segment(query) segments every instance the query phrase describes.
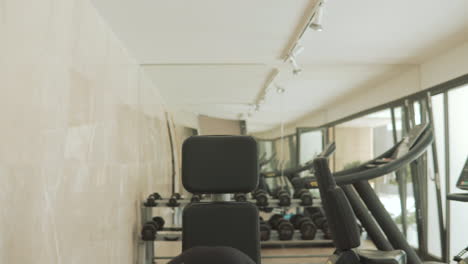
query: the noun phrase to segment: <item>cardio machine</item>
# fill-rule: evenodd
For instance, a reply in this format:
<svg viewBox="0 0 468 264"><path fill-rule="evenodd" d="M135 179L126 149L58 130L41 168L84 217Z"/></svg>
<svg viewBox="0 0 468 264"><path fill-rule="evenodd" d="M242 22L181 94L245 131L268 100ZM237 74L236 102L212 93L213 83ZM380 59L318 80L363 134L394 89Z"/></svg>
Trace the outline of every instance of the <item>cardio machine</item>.
<svg viewBox="0 0 468 264"><path fill-rule="evenodd" d="M336 248L336 250L327 263L352 263L377 264L386 263L398 264L413 263L417 264L424 263L440 263L438 262L424 262L416 255L414 250L403 240L401 234L397 228L394 230L393 234L385 233L394 243L377 247L387 247L387 250L359 250L360 241L357 232L355 209L351 204L349 200L353 201L353 196L349 193L357 193L352 186L343 186L339 187L330 171L327 160L323 158L318 158L314 162L318 186L321 194L323 208L329 221L329 226ZM380 206L374 206L379 203L378 198L375 193L367 182L361 181L353 184L366 204L374 210ZM468 184L467 178L468 160L458 182L457 186L465 190ZM453 258L460 264L468 264L468 257L465 256L468 252L468 246ZM468 195L464 193L462 194L451 194L447 195L448 199L459 201L466 202ZM386 212L382 211L377 211L378 214L382 214L381 220L390 219L386 224L390 227L382 228L385 229L394 226L394 224L389 217L385 216Z"/></svg>

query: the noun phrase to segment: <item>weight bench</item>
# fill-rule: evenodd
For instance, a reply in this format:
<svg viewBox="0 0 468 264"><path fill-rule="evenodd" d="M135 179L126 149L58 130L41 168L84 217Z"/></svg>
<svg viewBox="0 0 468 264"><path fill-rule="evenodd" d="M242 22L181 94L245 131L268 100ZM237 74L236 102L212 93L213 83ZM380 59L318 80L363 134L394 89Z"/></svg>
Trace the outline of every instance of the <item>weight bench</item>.
<svg viewBox="0 0 468 264"><path fill-rule="evenodd" d="M194 136L185 140L182 149L182 183L186 190L194 194L212 194L213 202L192 203L184 208L183 213L182 251L186 251L196 247L228 247L236 249L244 253L252 259L255 263L260 264L259 216L257 207L249 202L232 202L228 197L233 193L247 193L253 191L258 186L258 174L257 143L252 137L244 136Z"/></svg>

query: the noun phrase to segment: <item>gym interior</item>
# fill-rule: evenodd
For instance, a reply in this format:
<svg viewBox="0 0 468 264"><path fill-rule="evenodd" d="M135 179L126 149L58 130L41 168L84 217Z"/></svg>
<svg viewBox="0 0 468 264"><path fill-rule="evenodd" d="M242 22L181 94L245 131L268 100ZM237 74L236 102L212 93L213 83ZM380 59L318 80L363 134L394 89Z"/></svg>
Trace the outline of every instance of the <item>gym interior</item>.
<svg viewBox="0 0 468 264"><path fill-rule="evenodd" d="M121 0L0 0L0 187L0 263L68 264L83 263L115 264L240 263L260 264L351 263L379 264L468 263L468 0L348 1L339 0L251 1L203 0L199 1Z"/></svg>

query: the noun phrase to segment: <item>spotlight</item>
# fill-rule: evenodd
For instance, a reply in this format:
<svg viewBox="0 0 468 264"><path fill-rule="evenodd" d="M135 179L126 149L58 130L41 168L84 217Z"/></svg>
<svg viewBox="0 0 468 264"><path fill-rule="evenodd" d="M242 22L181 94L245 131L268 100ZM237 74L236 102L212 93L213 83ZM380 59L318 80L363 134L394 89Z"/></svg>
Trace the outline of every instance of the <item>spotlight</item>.
<svg viewBox="0 0 468 264"><path fill-rule="evenodd" d="M323 16L324 2L322 1L316 11L312 20L312 21L309 26L312 30L319 31L323 31L322 20Z"/></svg>
<svg viewBox="0 0 468 264"><path fill-rule="evenodd" d="M278 94L281 94L285 92L285 89L283 87L279 86L278 85L276 90Z"/></svg>
<svg viewBox="0 0 468 264"><path fill-rule="evenodd" d="M293 71L292 71L294 75L297 75L301 73L302 71L302 70L297 63L297 62L294 56L290 56L289 59L290 62L293 68Z"/></svg>
<svg viewBox="0 0 468 264"><path fill-rule="evenodd" d="M299 44L296 44L291 52L290 56L294 57L298 57L298 55L302 53L304 51L304 47L298 43Z"/></svg>

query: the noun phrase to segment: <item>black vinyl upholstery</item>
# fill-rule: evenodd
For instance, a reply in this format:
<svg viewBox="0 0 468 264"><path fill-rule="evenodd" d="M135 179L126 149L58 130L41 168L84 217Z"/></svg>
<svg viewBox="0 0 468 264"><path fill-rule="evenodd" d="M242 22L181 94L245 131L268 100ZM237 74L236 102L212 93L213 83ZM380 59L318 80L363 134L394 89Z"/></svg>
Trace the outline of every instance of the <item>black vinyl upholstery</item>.
<svg viewBox="0 0 468 264"><path fill-rule="evenodd" d="M240 251L233 248L227 247L195 247L186 251L169 262L168 264L229 264L255 264L252 259Z"/></svg>
<svg viewBox="0 0 468 264"><path fill-rule="evenodd" d="M252 137L246 136L192 136L185 141L182 148L182 179L185 189L193 193L247 193L255 189L258 184L258 170L257 143Z"/></svg>
<svg viewBox="0 0 468 264"><path fill-rule="evenodd" d="M361 249L356 251L360 259L362 264L405 264L406 262L406 255L404 251L402 250L383 251L373 250L363 250Z"/></svg>
<svg viewBox="0 0 468 264"><path fill-rule="evenodd" d="M183 144L182 163L182 181L185 188L192 193L222 194L231 193L245 193L253 191L258 186L258 167L257 144L253 138L248 136L195 136L187 139ZM260 249L259 214L256 206L248 202L222 202L199 203L188 205L183 212L183 252L198 247L229 247L240 251L249 257L256 263L260 264Z"/></svg>
<svg viewBox="0 0 468 264"><path fill-rule="evenodd" d="M231 247L239 250L244 253L257 263L260 263L259 219L257 207L251 203L235 202L218 202L205 204L201 203L197 204L193 204L185 208L183 215L183 249L184 251L194 247L203 246L218 246Z"/></svg>
<svg viewBox="0 0 468 264"><path fill-rule="evenodd" d="M323 208L325 212L334 243L337 249L341 251L358 247L360 244L360 235L355 216L353 210L342 189L336 185L335 181L329 169L327 158L318 158L314 160L315 173L322 201Z"/></svg>

